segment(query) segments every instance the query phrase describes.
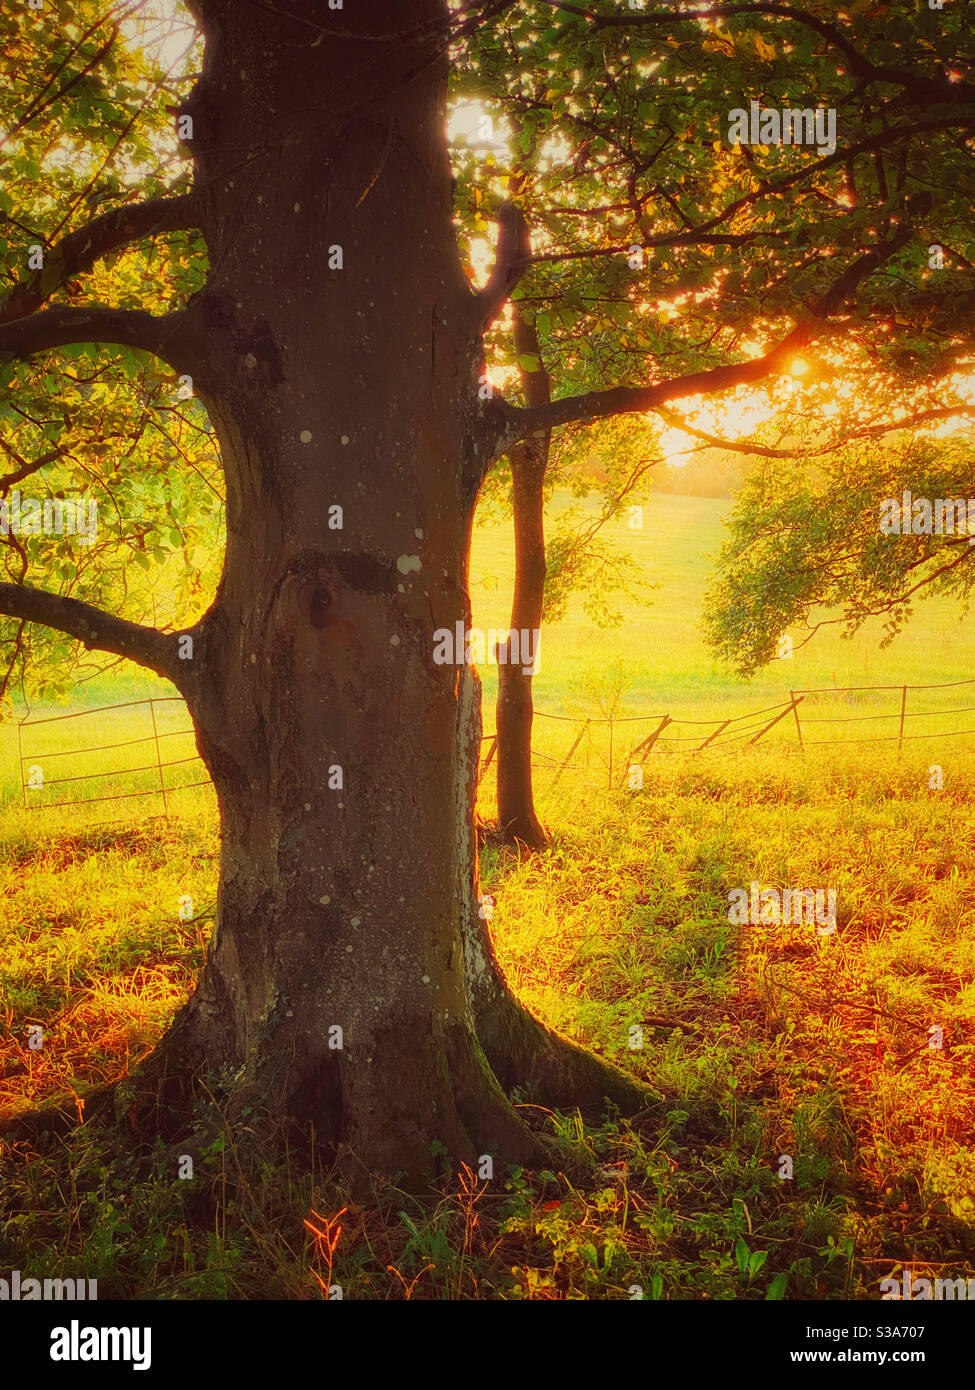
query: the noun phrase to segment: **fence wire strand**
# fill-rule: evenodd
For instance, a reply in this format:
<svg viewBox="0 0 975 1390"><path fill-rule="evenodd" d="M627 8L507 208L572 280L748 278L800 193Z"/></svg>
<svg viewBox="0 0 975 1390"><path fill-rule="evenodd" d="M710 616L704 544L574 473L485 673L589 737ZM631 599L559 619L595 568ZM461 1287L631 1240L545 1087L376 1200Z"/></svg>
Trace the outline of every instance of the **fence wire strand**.
<svg viewBox="0 0 975 1390"><path fill-rule="evenodd" d="M566 715L535 709L534 716L582 727L565 758L532 749L532 768L556 772L548 791L553 789L564 771L590 772L593 760L582 763L568 761L584 738L587 757L591 750L594 727L609 726L609 758L601 760L609 769L606 783L575 781L576 787L612 786L614 764L629 776L632 757L641 768L655 749L660 756L674 756L677 745L696 744L688 753L727 756L737 753L742 742L757 743L789 714L794 714L798 753L809 747L835 747L897 742L899 747L908 742L936 738L949 739L975 735L975 728L909 735L904 731L907 719L948 717L975 711L975 706L907 711L908 692L953 689L975 683L975 678L936 684L829 687L791 690L789 700L724 718L688 719L653 712L629 717ZM157 696L37 719L28 718L18 722L20 779L24 808L30 812L67 806L79 808L107 801L162 796L165 816L169 815L168 798L171 794L213 784L209 778L168 786L165 770L202 761L198 755L164 761L161 740L194 735L193 725L165 730L157 728L156 707L174 703L186 708L181 696ZM23 751L25 735L45 725L143 707L149 711L153 727L152 734L112 743L32 753ZM86 756L154 743L157 757L153 764L53 778L42 778L39 788L24 773L45 758ZM815 717L799 710L809 696L835 696L878 691L901 692L900 708L889 713ZM52 802L30 801L30 797L44 787L116 776L122 778L146 772L157 773L158 786L106 796L87 796ZM874 720L899 720L898 732L883 736L809 740L801 737L804 724L847 724ZM657 723L649 737L634 745L621 761L613 755L615 725ZM497 751L497 731L483 732L480 743L490 745L481 765L482 777ZM702 742L700 734L663 733L672 728L714 729Z"/></svg>

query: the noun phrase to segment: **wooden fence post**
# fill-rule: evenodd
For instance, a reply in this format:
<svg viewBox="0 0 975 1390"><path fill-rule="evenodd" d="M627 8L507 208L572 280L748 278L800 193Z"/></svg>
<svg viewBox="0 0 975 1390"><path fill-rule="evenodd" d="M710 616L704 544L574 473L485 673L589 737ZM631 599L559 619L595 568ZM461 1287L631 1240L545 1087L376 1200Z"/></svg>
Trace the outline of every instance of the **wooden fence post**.
<svg viewBox="0 0 975 1390"><path fill-rule="evenodd" d="M156 759L164 810L164 817L168 819L168 805L164 781L163 766L161 762L161 753L154 707L154 699L149 700L156 754Z"/></svg>
<svg viewBox="0 0 975 1390"><path fill-rule="evenodd" d="M665 714L658 725L647 738L643 740L635 746L627 757L625 770L623 775L625 780L629 773L629 769L635 759L639 756L641 763L645 761L663 730L673 721L671 716Z"/></svg>
<svg viewBox="0 0 975 1390"><path fill-rule="evenodd" d="M26 784L24 776L24 756L22 750L22 724L19 720L17 725L18 735L19 768L22 791L22 797L24 810L27 811Z"/></svg>
<svg viewBox="0 0 975 1390"><path fill-rule="evenodd" d="M580 741L587 730L591 721L587 718L582 728L569 750L563 762L557 771L549 788L550 793L555 787Z"/></svg>
<svg viewBox="0 0 975 1390"><path fill-rule="evenodd" d="M794 691L790 689L790 697L794 713L800 750L804 753L804 747L802 735L801 724L798 713L798 703ZM799 698L804 700L804 696Z"/></svg>
<svg viewBox="0 0 975 1390"><path fill-rule="evenodd" d="M489 767L496 750L497 742L497 733L492 737L487 756L482 765L478 775L480 780L484 775Z"/></svg>
<svg viewBox="0 0 975 1390"><path fill-rule="evenodd" d="M725 730L732 721L731 719L727 719L697 748L693 752L701 751L705 748Z"/></svg>
<svg viewBox="0 0 975 1390"><path fill-rule="evenodd" d="M902 751L906 707L907 691L908 688L905 684L902 689L902 696L899 731L899 743L898 741L899 752Z"/></svg>
<svg viewBox="0 0 975 1390"><path fill-rule="evenodd" d="M749 741L748 746L751 746L767 733L770 729L789 713L790 709L797 712L797 707L804 697L800 696L797 700L794 696L791 706L787 706L771 721L765 726ZM796 713L797 724L798 722L798 714ZM801 730L800 732L800 743L801 741Z"/></svg>

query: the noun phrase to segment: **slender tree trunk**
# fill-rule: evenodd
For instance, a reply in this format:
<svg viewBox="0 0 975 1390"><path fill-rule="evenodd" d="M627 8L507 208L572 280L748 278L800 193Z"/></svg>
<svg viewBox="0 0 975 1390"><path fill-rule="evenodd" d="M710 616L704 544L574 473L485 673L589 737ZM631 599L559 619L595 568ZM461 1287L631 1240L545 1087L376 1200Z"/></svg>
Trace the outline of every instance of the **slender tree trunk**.
<svg viewBox="0 0 975 1390"><path fill-rule="evenodd" d="M534 808L532 771L533 677L523 664L499 660L496 710L498 827L501 838L510 843L519 842L536 849L544 846L547 839ZM549 457L550 435L534 434L510 450L515 551L515 582L510 621L511 629L539 633L541 625L546 573L544 530L544 479ZM517 355L535 357L539 365L537 371L520 370L526 405L540 404L550 400L550 381L541 359L537 334L516 301L512 304L514 341Z"/></svg>
<svg viewBox="0 0 975 1390"><path fill-rule="evenodd" d="M434 42L357 40L348 33L380 27L443 33L438 0L408 0L388 22L369 7L342 11L342 37L320 38L255 6L197 4L208 37L203 75L186 108L194 117L194 154L212 270L207 290L194 301L196 383L219 437L228 486L226 565L220 587L180 682L197 726L198 745L217 789L222 827L221 875L214 936L199 986L144 1069L140 1107L145 1118L181 1113L200 1071L231 1122L265 1111L284 1126L309 1125L352 1166L424 1180L436 1171L435 1144L467 1163L488 1152L503 1162L529 1163L539 1148L504 1091L531 1080L536 1052L564 1053L559 1095L571 1104L573 1065L595 1094L601 1065L546 1031L506 995L479 913L474 809L480 688L470 668L434 662L435 630L470 624L467 559L485 436L476 388L483 361L477 306L461 270L451 225L451 179L444 134L445 63ZM301 13L331 29L336 15L316 2ZM542 1099L554 1065L536 1077ZM619 1077L602 1067L609 1095Z"/></svg>
<svg viewBox="0 0 975 1390"><path fill-rule="evenodd" d="M647 1104L648 1092L635 1079L614 1065L604 1062L542 1024L514 995L501 970L491 936L488 919L474 898L465 908L462 919L467 981L479 1039L493 1072L507 1093L517 1086L528 1101L552 1107L598 1109L606 1099L628 1114ZM467 671L468 688L463 699L459 741L471 776L470 797L476 794L476 755L481 739L480 683L475 670Z"/></svg>

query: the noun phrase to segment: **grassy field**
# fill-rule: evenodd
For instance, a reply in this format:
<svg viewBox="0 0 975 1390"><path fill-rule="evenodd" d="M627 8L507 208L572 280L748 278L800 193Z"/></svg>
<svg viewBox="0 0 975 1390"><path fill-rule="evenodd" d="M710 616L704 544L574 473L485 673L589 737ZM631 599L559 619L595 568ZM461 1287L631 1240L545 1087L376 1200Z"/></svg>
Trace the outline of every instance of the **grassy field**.
<svg viewBox="0 0 975 1390"><path fill-rule="evenodd" d="M595 629L583 614L581 596L571 599L565 621L544 630L540 669L534 683L537 718L535 740L541 796L551 779L544 766L563 760L587 717L594 721L572 761L573 785L609 786L610 740L607 715L621 721L613 731L613 781L618 784L627 766L626 755L667 715L675 722L663 734L659 751L690 752L729 719L740 721L717 740L726 749L743 728L750 738L771 720L793 690L843 686L933 686L973 680L973 686L909 691L904 731L922 753L929 744L952 762L963 755L968 739L948 740L943 736L975 727L975 629L955 602L919 601L916 621L885 650L880 650L881 623L870 622L851 640L842 639L839 627L826 628L788 660L778 660L747 682L736 677L710 655L699 628L705 585L722 538L721 519L730 504L709 499L662 495L651 500L641 533L618 524L606 529L612 543L631 552L651 584L645 606L622 598L620 627ZM202 776L199 764L185 762L195 752L186 711L166 683L140 675L86 684L82 701L32 711L19 739L15 723L0 724L0 806L21 798L18 762L43 768L45 788L27 793L27 806L159 788L152 715L148 703L44 724L50 716L154 696L171 698L154 706L158 730L167 788L189 784ZM901 708L900 688L806 695L801 708L804 740L878 739L875 760L895 760ZM470 566L475 626L503 629L513 581L513 550L508 527L483 525L476 531ZM496 666L482 667L485 737L493 733ZM782 749L797 747L796 722L790 713L763 739ZM118 816L120 808L109 800L85 813L85 824ZM162 797L145 797L145 814L162 812ZM143 741L104 753L75 752L130 741ZM834 719L854 721L830 727L817 721ZM92 775L92 780L58 782Z"/></svg>
<svg viewBox="0 0 975 1390"><path fill-rule="evenodd" d="M322 1298L331 1280L351 1298L633 1298L877 1298L879 1280L909 1266L917 1277L975 1275L975 763L970 739L943 736L975 725L975 715L948 712L907 725L931 739L812 749L813 738L897 735L900 693L869 692L810 700L802 756L791 716L752 749L745 742L698 756L653 752L638 791L626 785L627 750L653 725L615 726L611 776L607 726L583 740L554 792L551 759L561 760L579 726L538 719L539 803L553 840L545 854L522 859L489 843L481 856L500 954L519 992L545 1020L647 1080L657 1099L641 1119L586 1127L576 1117L543 1116L561 1158L540 1175L511 1170L491 1184L445 1172L440 1198L422 1201L390 1186L371 1206L358 1206L329 1178L278 1165L259 1178L237 1172L232 1132L211 1151L194 1181L146 1180L132 1153L106 1151L103 1138L84 1125L66 1140L6 1146L0 1207L0 1267L98 1277L100 1297ZM174 792L166 821L158 798L111 800L121 790L158 787L151 722L144 707L22 730L23 746L45 769L45 788L27 793L29 807L96 787L109 799L84 809L23 810L15 728L0 728L0 841L4 879L0 923L0 1115L68 1094L120 1077L147 1052L188 990L205 954L216 886L216 828L209 789ZM969 627L947 604L922 604L913 628L882 653L870 632L848 643L831 636L743 684L710 659L696 626L724 503L662 495L648 507L644 533L618 532L659 585L648 608L628 606L623 628L594 633L573 603L565 622L545 634L536 705L550 715L647 715L718 721L782 701L791 686L962 682L974 672ZM838 932L827 937L803 926L736 927L728 922L728 890L752 883L835 888ZM481 530L470 570L478 625L502 627L513 562L505 532ZM199 776L178 705L156 706L170 787ZM912 695L909 710L959 709L970 703L965 688ZM162 687L127 683L87 690L86 704L142 697ZM886 716L863 724L816 726L813 717ZM132 749L68 752L131 738L146 740ZM485 669L485 728L491 729L492 669ZM45 1029L44 1049L27 1047L29 1026ZM97 783L56 781L109 770ZM480 808L489 817L493 795L487 778Z"/></svg>
<svg viewBox="0 0 975 1390"><path fill-rule="evenodd" d="M639 563L648 583L662 586L648 594L647 608L621 601L624 623L617 629L595 630L584 616L580 597L571 601L566 621L544 634L541 669L535 683L538 707L556 713L594 713L579 682L596 672L623 667L625 713L657 712L700 717L702 707L709 713L727 714L771 703L790 688L884 684L936 684L975 676L975 626L964 618L957 603L919 602L917 620L886 651L878 649L882 625L874 620L853 640L842 640L839 627L825 628L790 660L774 662L748 683L734 678L709 654L699 628L704 589L723 536L722 520L731 503L663 494L651 498L641 531L630 531L623 522L606 528L606 535ZM513 553L505 527L477 531L470 565L475 622L486 628L503 626L513 580ZM492 671L486 667L485 693Z"/></svg>

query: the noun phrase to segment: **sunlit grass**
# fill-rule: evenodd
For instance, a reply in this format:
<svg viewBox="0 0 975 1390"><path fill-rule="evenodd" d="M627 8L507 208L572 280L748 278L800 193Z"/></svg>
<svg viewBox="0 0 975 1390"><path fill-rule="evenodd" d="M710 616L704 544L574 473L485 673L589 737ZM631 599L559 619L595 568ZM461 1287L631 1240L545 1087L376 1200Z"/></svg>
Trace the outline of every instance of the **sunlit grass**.
<svg viewBox="0 0 975 1390"><path fill-rule="evenodd" d="M345 1208L331 1276L349 1298L625 1298L635 1283L650 1297L877 1297L877 1281L907 1259L918 1269L970 1257L975 1243L975 907L974 767L955 765L942 793L927 791L924 762L877 770L861 757L783 760L771 750L744 760L693 758L650 765L642 792L596 790L551 814L552 848L529 860L486 846L481 869L497 904L493 925L502 960L519 993L545 1020L645 1079L661 1099L636 1128L613 1122L594 1130L551 1116L564 1158L541 1176L510 1171L489 1185L445 1173L443 1197L424 1202L391 1189L371 1207L357 1207L339 1185L273 1169L259 1188L247 1177L230 1213L220 1197L235 1174L231 1137L208 1157L200 1184L138 1183L130 1203L102 1176L96 1202L53 1216L59 1201L12 1159L6 1199L23 1203L28 1181L44 1220L24 1215L14 1226L18 1268L44 1264L48 1245L32 1245L42 1227L71 1266L99 1275L113 1296L324 1297L322 1252L303 1220ZM178 901L186 892L206 920L215 886L215 825L206 812L72 835L10 810L4 825L2 1109L21 1108L123 1076L160 1034L200 968L209 922L180 922ZM767 884L836 887L839 932L826 941L805 927L739 929L727 923L728 890L756 878ZM74 1182L117 1170L83 1129L71 1143ZM44 1052L26 1048L27 1024L45 1027ZM780 1156L792 1156L793 1181L778 1180ZM943 1028L944 1049L928 1047L930 1025ZM643 1026L642 1050L627 1046L633 1023Z"/></svg>
<svg viewBox="0 0 975 1390"><path fill-rule="evenodd" d="M496 904L493 926L503 964L520 995L549 1023L644 1079L660 1098L636 1124L523 1112L556 1138L558 1161L539 1175L507 1170L486 1186L469 1173L445 1172L441 1194L424 1201L390 1187L364 1207L328 1175L308 1176L287 1158L257 1177L239 1172L232 1128L202 1157L194 1183L153 1179L83 1126L53 1158L22 1145L4 1155L0 1264L43 1273L56 1252L60 1270L99 1277L101 1296L323 1298L336 1282L352 1298L629 1298L635 1285L649 1298L876 1298L878 1280L912 1260L914 1273L975 1262L975 745L961 738L801 752L790 720L749 751L649 756L640 790L627 785L628 754L644 726L616 726L611 760L606 727L582 742L558 785L551 784L577 727L537 720L538 804L553 841L542 855L521 859L489 841L482 852L482 877ZM150 1049L189 990L204 958L215 896L217 831L210 791L174 793L166 821L156 796L56 811L22 809L15 730L1 728L0 1113L19 1111L123 1077ZM775 702L790 685L925 682L968 678L972 653L965 629L945 606L932 605L915 631L881 654L866 639L799 654L746 686L710 664L693 629L719 504L664 497L644 558L666 584L650 610L629 609L623 630L596 636L574 615L547 636L538 707L581 715L618 700L620 713L665 712L706 721ZM826 939L803 927L738 928L728 922L728 892L756 880L767 886L836 888L838 933ZM77 754L79 720L40 727L69 774L115 769L109 788L158 786L152 770L124 777L105 754ZM511 554L499 536L480 536L474 564L476 622L501 625L505 598L480 583L487 563L502 571ZM97 743L146 737L144 709L97 716ZM813 701L816 715L885 711L885 693ZM490 818L494 793L487 777L479 810ZM30 1050L28 1029L40 1026L46 1046ZM491 728L490 670L486 672L485 726ZM782 1155L793 1160L792 1180L778 1178ZM634 1023L643 1029L642 1049L628 1046ZM193 921L178 915L184 897L193 898ZM929 1047L931 1027L942 1029L944 1047ZM329 1270L328 1238L339 1231Z"/></svg>

